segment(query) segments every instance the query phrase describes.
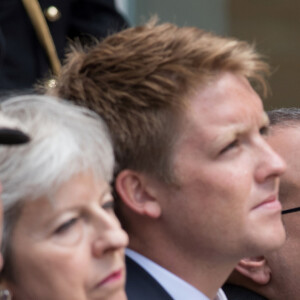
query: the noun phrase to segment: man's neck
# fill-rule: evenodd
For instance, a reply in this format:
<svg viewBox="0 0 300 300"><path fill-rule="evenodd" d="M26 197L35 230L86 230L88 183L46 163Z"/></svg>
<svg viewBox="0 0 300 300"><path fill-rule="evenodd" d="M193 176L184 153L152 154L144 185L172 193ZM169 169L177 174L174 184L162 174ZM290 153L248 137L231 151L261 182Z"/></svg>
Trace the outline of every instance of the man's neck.
<svg viewBox="0 0 300 300"><path fill-rule="evenodd" d="M201 257L200 253L196 258L191 258L187 255L179 253L172 246L168 247L163 247L162 243L148 244L147 247L144 243L142 247L135 247L134 242L130 246L131 249L141 254L187 282L206 295L207 295L209 299L213 299L237 263L237 260L229 264L220 263L220 260L216 261L209 260L207 257ZM152 245L159 245L160 250Z"/></svg>
<svg viewBox="0 0 300 300"><path fill-rule="evenodd" d="M179 299L181 300L190 299L209 300L206 295L191 285L168 270L157 264L148 258L132 250L127 248L126 250L127 262L128 264L128 257L145 270L153 279L157 281L162 288L170 295L172 299Z"/></svg>

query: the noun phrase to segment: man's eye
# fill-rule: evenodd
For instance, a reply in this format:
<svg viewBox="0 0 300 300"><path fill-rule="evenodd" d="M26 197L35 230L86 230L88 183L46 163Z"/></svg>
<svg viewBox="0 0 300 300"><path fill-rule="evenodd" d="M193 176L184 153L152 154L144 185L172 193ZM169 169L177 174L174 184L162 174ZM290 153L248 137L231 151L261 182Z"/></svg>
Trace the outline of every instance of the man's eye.
<svg viewBox="0 0 300 300"><path fill-rule="evenodd" d="M266 136L269 134L269 126L264 126L262 127L261 127L259 131L261 135Z"/></svg>
<svg viewBox="0 0 300 300"><path fill-rule="evenodd" d="M58 227L55 231L56 234L61 234L68 230L70 228L77 223L79 219L77 218L73 218L69 220L64 223Z"/></svg>
<svg viewBox="0 0 300 300"><path fill-rule="evenodd" d="M221 150L220 154L222 154L237 146L238 146L239 142L239 140L235 140L233 141Z"/></svg>

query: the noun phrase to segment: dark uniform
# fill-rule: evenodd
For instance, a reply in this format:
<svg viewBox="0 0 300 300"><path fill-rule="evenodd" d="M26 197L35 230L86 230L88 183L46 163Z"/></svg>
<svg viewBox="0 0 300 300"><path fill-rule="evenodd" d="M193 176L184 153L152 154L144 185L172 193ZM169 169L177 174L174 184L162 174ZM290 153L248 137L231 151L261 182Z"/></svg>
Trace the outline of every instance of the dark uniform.
<svg viewBox="0 0 300 300"><path fill-rule="evenodd" d="M21 0L0 0L0 90L18 90L31 88L36 82L36 80L44 77L49 74L49 61L44 49L41 45ZM123 17L116 11L115 5L113 0L39 0L43 12L45 16L60 59L63 59L68 38L73 39L84 34L102 38L113 32L120 30L126 27L127 23Z"/></svg>

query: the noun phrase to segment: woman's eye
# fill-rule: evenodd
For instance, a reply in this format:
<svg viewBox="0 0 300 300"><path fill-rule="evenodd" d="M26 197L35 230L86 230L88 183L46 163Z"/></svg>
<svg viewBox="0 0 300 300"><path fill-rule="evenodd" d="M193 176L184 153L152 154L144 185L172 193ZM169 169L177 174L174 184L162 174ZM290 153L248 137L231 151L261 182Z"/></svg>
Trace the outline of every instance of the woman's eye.
<svg viewBox="0 0 300 300"><path fill-rule="evenodd" d="M269 126L264 126L262 127L261 127L259 131L261 135L266 136L269 134Z"/></svg>
<svg viewBox="0 0 300 300"><path fill-rule="evenodd" d="M238 146L239 142L239 140L235 140L229 144L221 150L220 154L222 154L237 146Z"/></svg>
<svg viewBox="0 0 300 300"><path fill-rule="evenodd" d="M58 227L55 231L56 234L61 234L68 230L70 228L77 223L79 219L77 218L73 218L69 220L64 223Z"/></svg>
<svg viewBox="0 0 300 300"><path fill-rule="evenodd" d="M103 209L109 211L114 211L115 203L115 202L112 198L112 200L105 202L102 206Z"/></svg>

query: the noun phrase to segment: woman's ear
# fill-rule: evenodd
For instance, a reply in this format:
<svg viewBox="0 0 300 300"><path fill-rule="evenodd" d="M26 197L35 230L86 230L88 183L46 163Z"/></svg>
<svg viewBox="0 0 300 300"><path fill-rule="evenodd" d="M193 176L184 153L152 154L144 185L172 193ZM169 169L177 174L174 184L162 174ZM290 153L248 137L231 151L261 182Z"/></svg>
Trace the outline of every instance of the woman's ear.
<svg viewBox="0 0 300 300"><path fill-rule="evenodd" d="M139 214L147 216L152 218L156 218L160 217L161 213L161 207L157 199L156 195L156 191L152 184L150 179L145 175L141 174L138 172L130 170L122 170L118 175L115 181L115 187L118 194L121 199L130 209Z"/></svg>
<svg viewBox="0 0 300 300"><path fill-rule="evenodd" d="M259 256L261 257L246 258L242 259L235 268L236 271L240 273L244 276L250 279L256 283L260 285L264 285L268 283L270 281L271 275L271 270L264 256Z"/></svg>
<svg viewBox="0 0 300 300"><path fill-rule="evenodd" d="M12 296L11 292L7 289L4 289L0 287L0 300L12 300Z"/></svg>
<svg viewBox="0 0 300 300"><path fill-rule="evenodd" d="M0 300L12 300L12 293L10 288L9 287L8 281L7 283L6 280L1 280L0 285Z"/></svg>

